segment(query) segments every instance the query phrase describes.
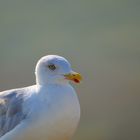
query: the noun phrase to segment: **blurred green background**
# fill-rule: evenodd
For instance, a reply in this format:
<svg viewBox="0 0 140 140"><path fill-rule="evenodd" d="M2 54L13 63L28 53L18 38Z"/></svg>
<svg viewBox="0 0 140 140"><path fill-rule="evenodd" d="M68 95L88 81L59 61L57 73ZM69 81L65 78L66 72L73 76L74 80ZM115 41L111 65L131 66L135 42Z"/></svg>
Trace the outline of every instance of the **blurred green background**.
<svg viewBox="0 0 140 140"><path fill-rule="evenodd" d="M84 78L83 82L77 86L74 85L78 93L81 106L81 121L78 129L72 140L136 140L140 139L140 1L138 0L1 0L0 3L0 91L30 85L35 83L34 68L38 59L43 56L49 54L56 54L64 56L71 62L74 69L82 74Z"/></svg>

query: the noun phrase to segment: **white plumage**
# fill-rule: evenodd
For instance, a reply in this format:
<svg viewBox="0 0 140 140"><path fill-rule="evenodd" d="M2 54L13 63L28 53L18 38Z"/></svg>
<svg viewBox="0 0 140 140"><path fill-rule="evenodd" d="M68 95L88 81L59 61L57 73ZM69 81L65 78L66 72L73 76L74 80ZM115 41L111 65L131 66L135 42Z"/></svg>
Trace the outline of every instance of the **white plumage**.
<svg viewBox="0 0 140 140"><path fill-rule="evenodd" d="M75 82L80 82L81 78L80 74L73 72L69 63L65 58L59 56L53 55L50 55L43 57L38 61L35 72L36 74L36 85L31 86L23 88L4 91L0 93L0 140L39 140L37 139L44 140L69 140L74 133L78 124L80 117L80 108L78 99L74 89L69 83L69 79Z"/></svg>

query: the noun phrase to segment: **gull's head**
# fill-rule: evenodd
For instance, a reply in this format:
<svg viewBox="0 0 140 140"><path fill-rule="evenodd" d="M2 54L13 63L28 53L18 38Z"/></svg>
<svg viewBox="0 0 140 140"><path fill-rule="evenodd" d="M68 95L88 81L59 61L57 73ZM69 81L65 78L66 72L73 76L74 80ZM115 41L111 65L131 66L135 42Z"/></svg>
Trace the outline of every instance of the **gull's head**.
<svg viewBox="0 0 140 140"><path fill-rule="evenodd" d="M54 84L66 84L70 81L75 81L73 82L78 83L80 82L82 78L80 74L76 72L73 71L69 62L64 58L60 56L56 55L49 55L42 57L38 62L36 66L36 67L35 71L37 84L41 85L45 85L49 83Z"/></svg>

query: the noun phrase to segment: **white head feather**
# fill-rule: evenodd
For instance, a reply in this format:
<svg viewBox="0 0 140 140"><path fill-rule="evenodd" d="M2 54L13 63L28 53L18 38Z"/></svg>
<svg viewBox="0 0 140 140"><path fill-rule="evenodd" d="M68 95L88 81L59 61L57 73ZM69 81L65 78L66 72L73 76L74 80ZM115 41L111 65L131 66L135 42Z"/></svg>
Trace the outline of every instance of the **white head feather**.
<svg viewBox="0 0 140 140"><path fill-rule="evenodd" d="M64 76L64 75L72 72L71 66L69 62L64 58L60 56L56 55L48 55L43 57L38 61L38 62L36 66L35 72L36 76L36 80L37 84L42 85L44 85L48 83L68 83L68 81ZM52 68L52 69L50 68L51 66Z"/></svg>

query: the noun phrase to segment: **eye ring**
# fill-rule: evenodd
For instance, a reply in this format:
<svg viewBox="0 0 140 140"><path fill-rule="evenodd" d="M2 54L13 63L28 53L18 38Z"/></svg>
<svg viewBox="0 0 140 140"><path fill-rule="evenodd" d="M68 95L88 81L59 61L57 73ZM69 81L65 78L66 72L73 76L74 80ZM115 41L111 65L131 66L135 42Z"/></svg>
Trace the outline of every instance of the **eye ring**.
<svg viewBox="0 0 140 140"><path fill-rule="evenodd" d="M57 67L53 64L52 64L48 65L48 67L49 69L54 71L56 68Z"/></svg>

